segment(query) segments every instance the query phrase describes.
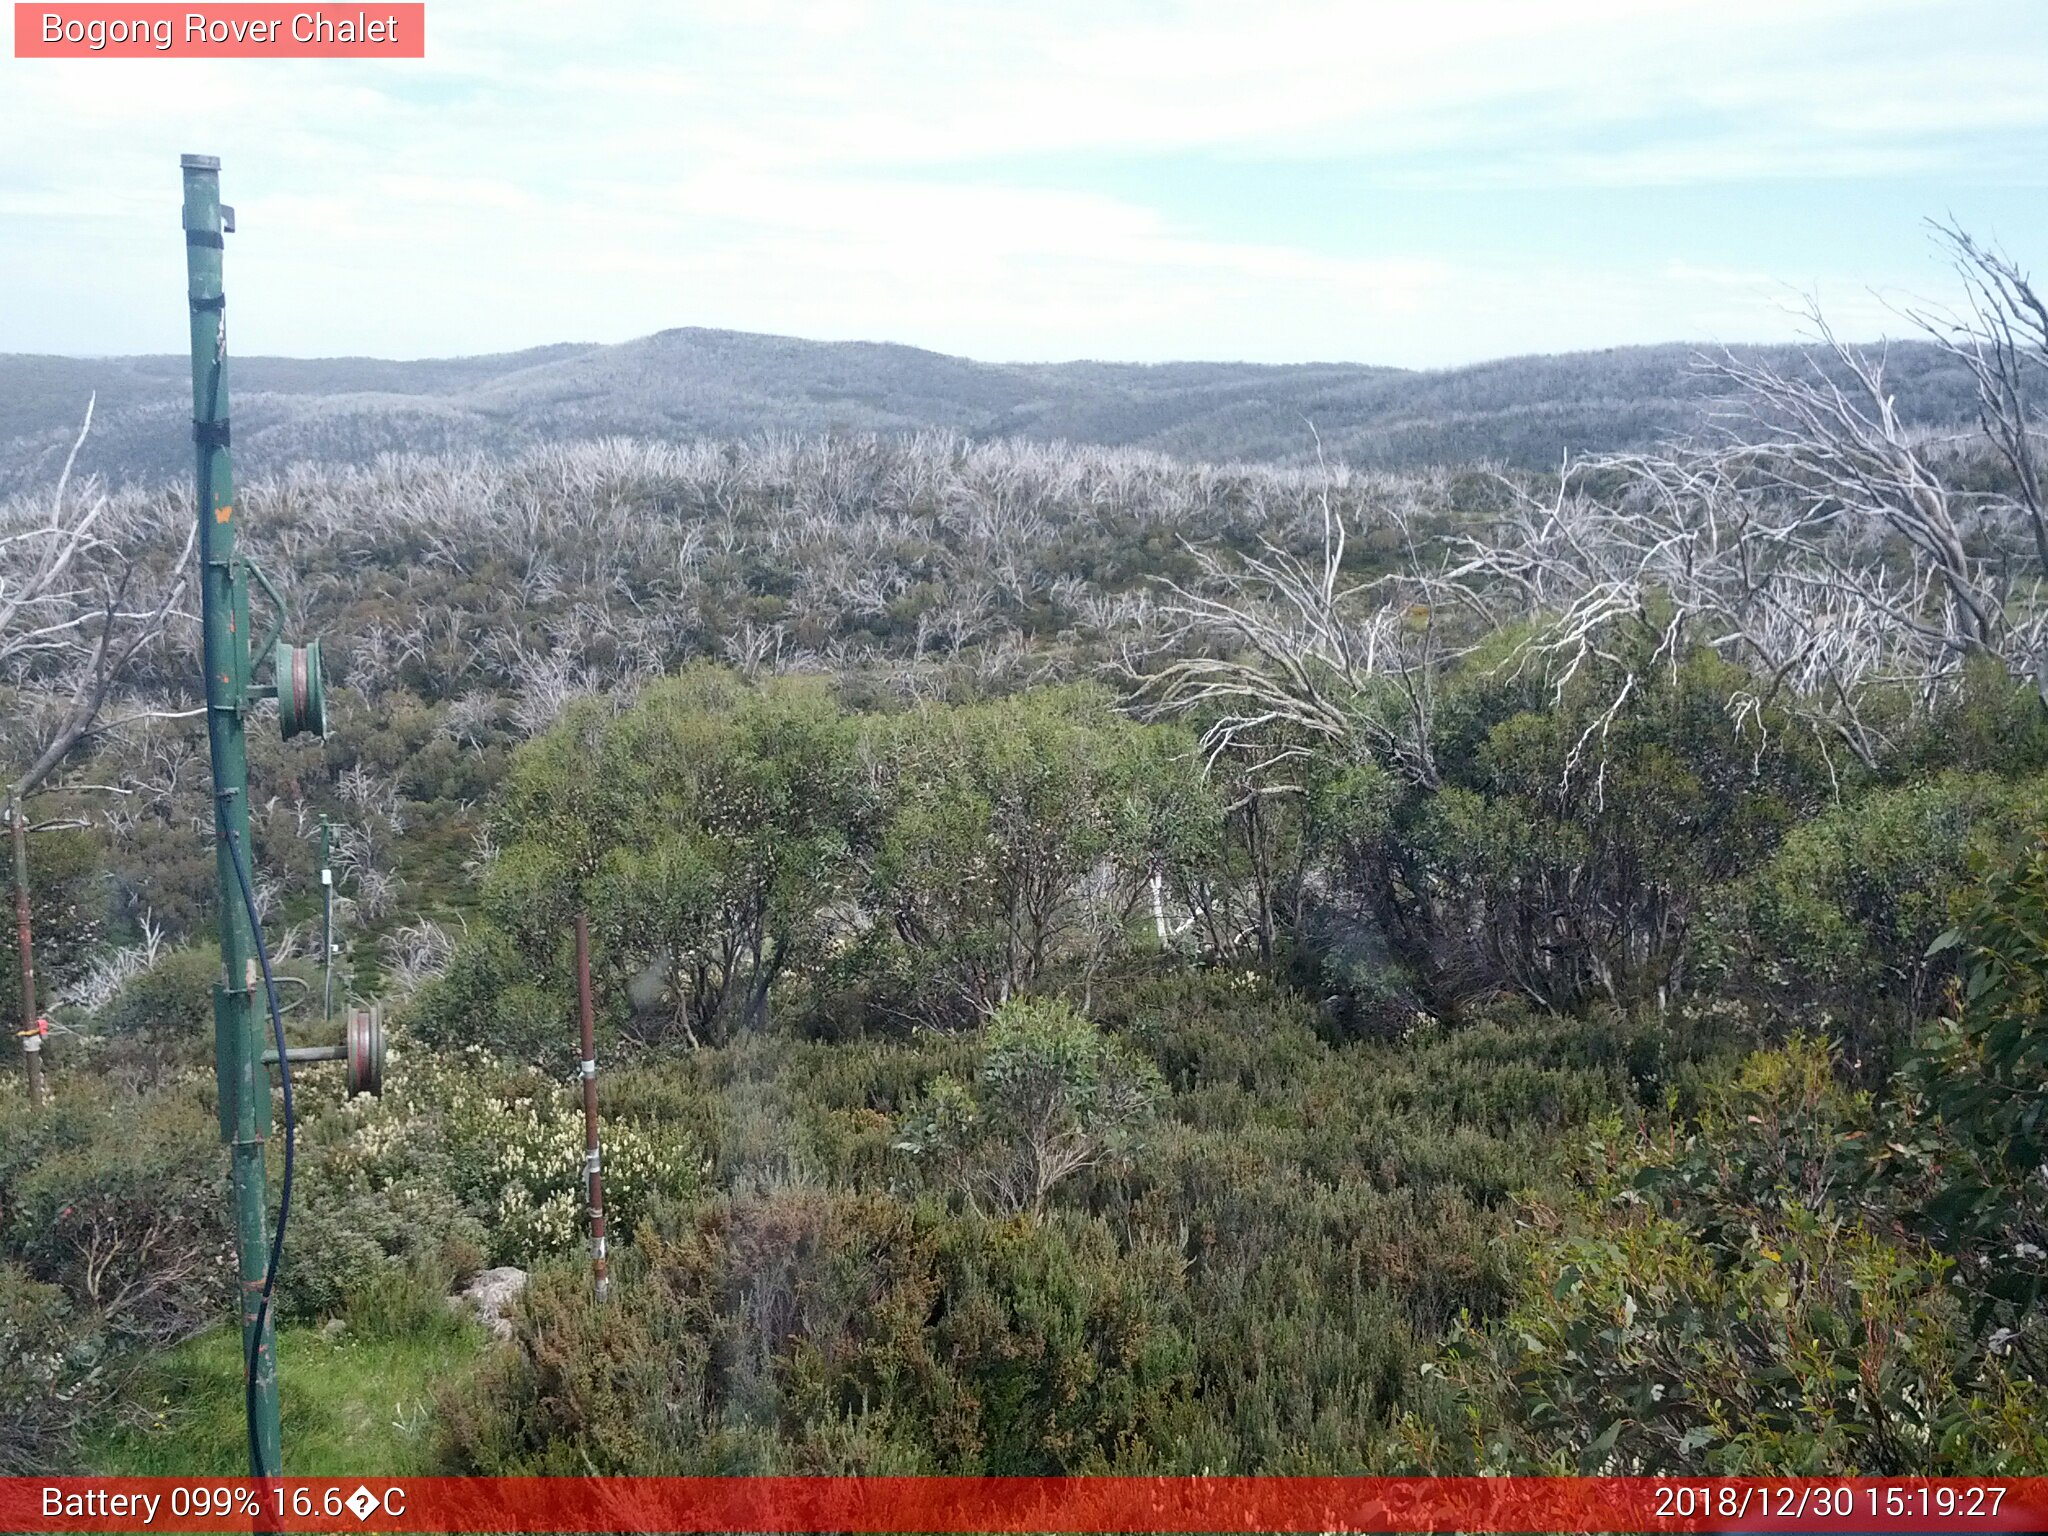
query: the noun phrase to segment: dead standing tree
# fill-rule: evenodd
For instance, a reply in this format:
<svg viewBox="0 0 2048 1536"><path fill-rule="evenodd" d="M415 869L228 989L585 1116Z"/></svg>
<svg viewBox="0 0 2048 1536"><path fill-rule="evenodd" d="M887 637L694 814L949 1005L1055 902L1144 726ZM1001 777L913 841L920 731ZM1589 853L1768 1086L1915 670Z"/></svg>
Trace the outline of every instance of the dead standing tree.
<svg viewBox="0 0 2048 1536"><path fill-rule="evenodd" d="M40 1044L30 916L26 799L50 780L84 739L107 726L101 714L137 657L161 638L183 585L197 530L189 526L182 550L169 563L162 560L145 522L112 511L104 494L70 495L73 469L92 422L91 403L49 500L20 500L0 512L0 675L17 693L16 718L29 726L18 746L27 763L1 793L11 832L22 1010L21 1034L32 1094L41 1098ZM152 709L130 719L165 715Z"/></svg>
<svg viewBox="0 0 2048 1536"><path fill-rule="evenodd" d="M1502 625L1528 625L1505 665L1536 670L1560 693L1595 661L1614 679L1611 693L1567 758L1566 776L1577 773L1655 667L1677 668L1691 647L1705 646L1744 664L1754 682L1729 701L1737 716L1757 719L1775 705L1872 766L1886 748L1889 710L1876 706L1903 693L1924 706L1967 658L1971 646L1947 622L1935 572L1895 566L1834 508L1810 506L1778 492L1753 448L1586 460L1563 471L1554 498L1528 498L1484 533L1459 540L1463 560L1446 576Z"/></svg>
<svg viewBox="0 0 2048 1536"><path fill-rule="evenodd" d="M1168 580L1150 617L1155 634L1123 667L1138 684L1143 707L1154 715L1193 714L1207 718L1201 745L1211 768L1227 753L1242 757L1255 781L1315 749L1342 758L1373 757L1425 789L1440 783L1431 743L1436 682L1447 656L1436 601L1441 584L1422 571L1398 509L1386 512L1411 553L1409 570L1366 580L1347 576L1344 564L1350 529L1332 494L1332 480L1348 487L1349 475L1324 468L1317 478L1313 515L1320 524L1320 550L1304 556L1262 535L1257 551L1237 559L1191 543L1185 546L1201 574L1192 585ZM1270 784L1270 792L1287 792L1291 785Z"/></svg>
<svg viewBox="0 0 2048 1536"><path fill-rule="evenodd" d="M1924 715L1955 689L1973 659L1990 659L2048 696L2048 612L2042 601L2048 542L2038 462L2042 421L2034 398L2048 368L2048 311L2016 265L1953 229L1937 225L1969 297L1963 315L1912 314L1917 324L1968 369L1979 390L1979 432L1962 441L1934 438L1904 421L1882 358L1840 342L1816 310L1810 317L1820 345L1801 375L1728 355L1705 365L1734 401L1718 440L1568 466L1552 501L1524 497L1504 523L1464 543L1464 560L1450 575L1502 618L1538 621L1517 659L1541 664L1561 688L1593 656L1611 660L1623 625L1654 634L1653 657L1675 664L1687 645L1706 645L1743 662L1758 681L1731 706L1754 715L1775 703L1872 768L1889 748L1897 722ZM2004 464L2003 483L1985 490L1975 472L1988 453ZM1618 666L1621 682L1603 725L1623 707L1636 674Z"/></svg>
<svg viewBox="0 0 2048 1536"><path fill-rule="evenodd" d="M1979 427L2010 472L2010 486L1999 498L1993 519L2026 535L2040 577L2048 577L2048 516L2040 465L2043 419L2034 390L2048 385L2048 304L2038 295L2026 274L2004 254L1983 246L1956 226L1935 224L1936 237L1946 246L1965 289L1967 310L1947 314L1915 313L1917 323L1945 352L1965 365L1978 389ZM2048 699L2048 653L2035 644L2031 671L2044 699Z"/></svg>
<svg viewBox="0 0 2048 1536"><path fill-rule="evenodd" d="M1351 530L1339 494L1364 502L1365 490L1347 470L1320 465L1316 473L1294 477L1292 514L1311 551L1302 554L1263 534L1255 551L1238 558L1183 541L1200 574L1194 582L1163 581L1156 602L1145 607L1146 637L1126 649L1121 670L1135 682L1138 710L1149 717L1192 716L1201 723L1205 767L1230 783L1228 814L1235 821L1252 869L1251 909L1232 945L1253 939L1263 961L1272 960L1287 890L1298 890L1306 869L1289 868L1274 835L1273 799L1302 795L1316 765L1377 763L1426 793L1442 786L1432 738L1439 680L1460 649L1451 642L1443 596L1460 596L1427 567L1403 506L1393 497L1377 510L1380 525L1395 531L1406 558L1393 573L1362 579L1344 569Z"/></svg>

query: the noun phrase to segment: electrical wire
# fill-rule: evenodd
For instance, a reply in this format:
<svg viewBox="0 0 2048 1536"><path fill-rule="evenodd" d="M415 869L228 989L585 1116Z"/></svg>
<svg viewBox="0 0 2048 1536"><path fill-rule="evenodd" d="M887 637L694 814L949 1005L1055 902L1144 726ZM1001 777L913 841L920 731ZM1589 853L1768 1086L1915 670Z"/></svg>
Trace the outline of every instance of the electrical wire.
<svg viewBox="0 0 2048 1536"><path fill-rule="evenodd" d="M255 1394L257 1358L269 1314L290 1212L293 1178L296 1123L291 1069L277 993L238 831L228 830L230 853L254 940L265 988L274 1038L278 1054L285 1133L283 1169L279 1211L246 1364L245 1381L245 1408L253 1476L275 1475L281 1468L264 1469L257 1432Z"/></svg>

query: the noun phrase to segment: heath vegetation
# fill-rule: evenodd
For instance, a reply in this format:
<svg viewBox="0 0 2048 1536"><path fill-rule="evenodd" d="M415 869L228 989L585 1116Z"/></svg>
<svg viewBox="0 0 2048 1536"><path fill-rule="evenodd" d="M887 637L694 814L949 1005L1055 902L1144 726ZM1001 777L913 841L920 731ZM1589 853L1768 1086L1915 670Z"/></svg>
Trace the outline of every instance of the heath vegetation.
<svg viewBox="0 0 2048 1536"><path fill-rule="evenodd" d="M1819 359L1728 357L1698 387L1740 412L1685 438L1546 467L1364 468L1302 426L1295 463L1266 465L930 432L566 443L253 473L238 505L299 630L326 636L332 728L324 741L252 733L257 882L295 1033L319 1027L319 821L335 827L342 990L391 1004L391 1083L374 1103L301 1079L297 1189L281 1295L288 1365L353 1340L433 1376L399 1420L407 1466L494 1472L2038 1472L2048 1469L2048 712L2048 522L2037 470L2048 335L2022 272L1951 231L1976 307L1937 318L1907 364L1966 391L1966 430L1903 417L1879 360L1821 337ZM186 492L45 477L0 509L0 747L23 835L51 1101L0 1101L0 1468L164 1465L171 1446L232 1471L240 1445L160 1407L166 1370L213 1381L229 1286L210 1046L213 861L204 738L195 731ZM600 1305L584 1260L571 930L591 930L615 1282ZM532 1274L502 1343L450 1317L449 1289L498 1263Z"/></svg>

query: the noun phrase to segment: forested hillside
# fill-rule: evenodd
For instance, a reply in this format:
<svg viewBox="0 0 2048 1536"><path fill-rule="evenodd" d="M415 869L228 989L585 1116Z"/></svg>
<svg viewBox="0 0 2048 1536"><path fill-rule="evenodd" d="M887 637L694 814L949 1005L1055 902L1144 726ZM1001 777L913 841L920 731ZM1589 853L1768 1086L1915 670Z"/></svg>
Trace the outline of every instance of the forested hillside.
<svg viewBox="0 0 2048 1536"><path fill-rule="evenodd" d="M261 444L341 415L265 416L261 363L235 406L239 518L297 633L324 636L332 719L325 740L251 730L255 885L295 1040L319 1036L319 822L335 827L342 991L390 1007L392 1075L382 1099L344 1101L334 1073L299 1076L296 1184L280 1288L287 1424L339 1469L516 1472L2038 1472L2048 1470L2047 743L2034 364L1990 350L1893 354L1907 382L1988 388L1972 433L1930 433L1888 405L1907 388L1868 356L1738 357L1697 388L1741 407L1727 434L1552 467L1542 378L1611 426L1677 375L1661 354L1523 364L1442 377L1001 369L975 379L1086 381L1093 404L951 387L919 353L809 371L816 412L888 362L897 428L943 399L957 429L587 442L272 468ZM190 491L92 481L83 457L9 501L1 757L36 763L120 655L105 707L28 799L26 853L52 1102L0 1098L0 1470L238 1468L240 1380L220 1363L231 1292L212 1061L214 840L183 569ZM679 435L662 352L764 343L682 336L466 374L364 364L358 388L420 381L559 430ZM572 932L590 929L614 1290L589 1283ZM500 1339L445 1305L450 1290L500 1264L529 1274ZM981 438L1084 421L1199 453ZM372 1374L354 1437L323 1395ZM1408 439L1368 402L1384 387L1427 423ZM155 375L134 364L127 430L140 433ZM1372 441L1433 468L1361 468Z"/></svg>
<svg viewBox="0 0 2048 1536"><path fill-rule="evenodd" d="M557 346L492 357L395 362L361 359L237 358L233 376L237 441L248 464L364 465L389 452L505 451L612 435L663 440L722 439L762 432L952 432L968 436L1153 449L1196 460L1301 463L1313 458L1311 425L1329 455L1361 468L1405 468L1486 462L1542 471L1566 455L1639 448L1701 427L1722 393L1692 347L1673 346L1511 359L1431 373L1337 363L1280 367L1225 363L997 365L907 348L680 328L615 346ZM84 359L0 356L0 492L49 485L63 459L88 396L99 393L98 424L79 466L114 481L163 479L187 470L179 430L189 408L189 360L183 357ZM1889 370L1905 419L1919 426L1955 427L1972 421L1974 388L1963 368L1936 348L1911 341L1892 350ZM1739 355L1786 368L1800 361L1791 348L1741 349Z"/></svg>

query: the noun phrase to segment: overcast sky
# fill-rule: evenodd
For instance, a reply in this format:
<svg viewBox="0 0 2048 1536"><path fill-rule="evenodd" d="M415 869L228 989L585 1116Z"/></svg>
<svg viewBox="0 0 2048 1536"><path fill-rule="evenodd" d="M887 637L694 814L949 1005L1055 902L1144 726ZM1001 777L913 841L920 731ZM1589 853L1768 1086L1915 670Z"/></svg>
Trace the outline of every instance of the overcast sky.
<svg viewBox="0 0 2048 1536"><path fill-rule="evenodd" d="M0 350L94 354L184 347L178 153L216 152L242 227L227 248L233 343L241 353L414 356L501 351L553 341L617 341L678 324L906 343L983 358L1345 360L1427 367L1526 352L1669 340L1732 341L1794 335L1800 296L1817 294L1841 330L1863 338L1898 327L1881 301L1947 294L1922 218L1951 214L2025 261L2048 261L2048 5L2031 0L1713 0L724 0L430 0L424 62L0 59Z"/></svg>

